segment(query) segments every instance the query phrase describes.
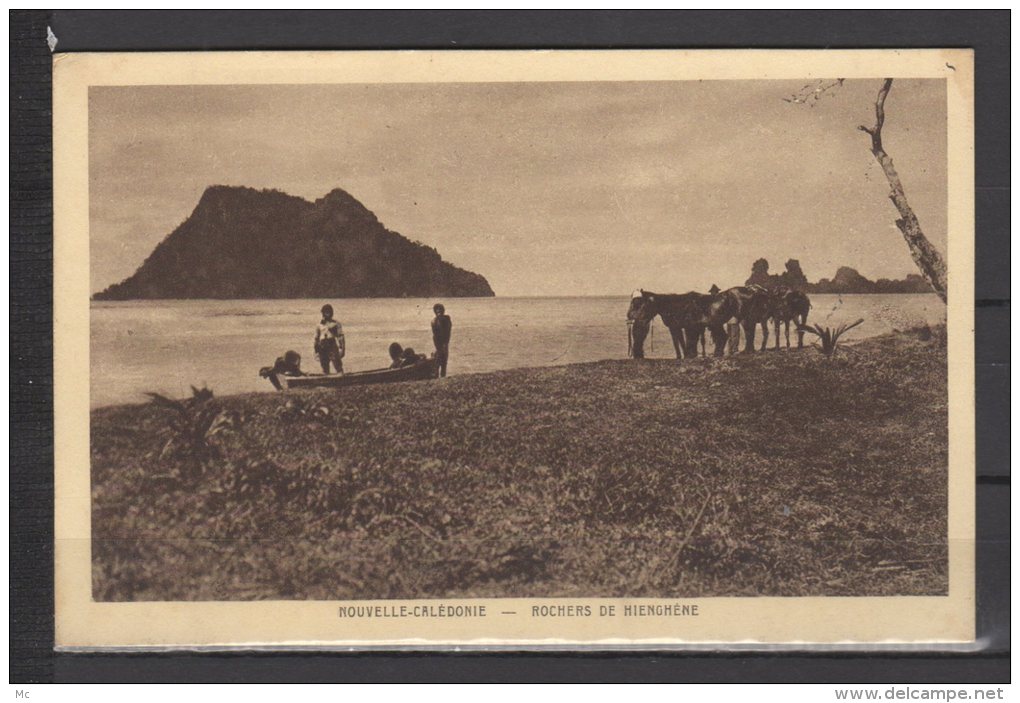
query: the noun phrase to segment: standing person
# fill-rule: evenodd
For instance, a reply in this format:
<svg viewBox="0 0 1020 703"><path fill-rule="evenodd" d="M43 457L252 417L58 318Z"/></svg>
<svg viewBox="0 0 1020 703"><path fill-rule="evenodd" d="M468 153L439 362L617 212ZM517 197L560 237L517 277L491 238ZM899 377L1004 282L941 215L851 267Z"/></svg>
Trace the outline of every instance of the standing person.
<svg viewBox="0 0 1020 703"><path fill-rule="evenodd" d="M330 364L332 363L338 374L343 374L342 360L345 355L345 340L340 322L333 319L334 311L331 305L327 304L321 308L322 318L316 330L314 348L320 362L324 374L330 374Z"/></svg>
<svg viewBox="0 0 1020 703"><path fill-rule="evenodd" d="M436 350L436 359L440 377L446 377L449 352L449 345L451 336L452 324L450 316L446 315L444 305L436 303L433 308L435 316L431 323L433 339Z"/></svg>

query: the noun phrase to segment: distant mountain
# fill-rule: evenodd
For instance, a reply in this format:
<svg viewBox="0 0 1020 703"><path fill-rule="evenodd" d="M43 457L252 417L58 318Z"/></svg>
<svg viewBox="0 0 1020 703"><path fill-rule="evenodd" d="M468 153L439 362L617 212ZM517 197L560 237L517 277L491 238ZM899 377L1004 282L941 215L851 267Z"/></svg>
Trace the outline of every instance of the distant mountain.
<svg viewBox="0 0 1020 703"><path fill-rule="evenodd" d="M208 187L190 216L160 243L132 276L93 296L97 300L213 298L222 299L259 298L441 297L494 296L485 277L445 262L434 248L415 242L385 228L371 211L348 193L337 188L313 203L278 191L224 186Z"/></svg>
<svg viewBox="0 0 1020 703"><path fill-rule="evenodd" d="M873 281L863 276L853 268L843 266L838 269L832 280L822 278L817 283L808 285L807 292L840 294L845 293L930 293L934 291L928 282L921 276L917 274L909 274L903 279L880 279Z"/></svg>
<svg viewBox="0 0 1020 703"><path fill-rule="evenodd" d="M857 270L845 266L839 267L833 279L823 278L816 283L810 283L801 269L798 259L791 259L786 262L786 270L780 274L769 274L769 265L766 259L758 259L752 266L752 273L745 283L772 287L783 285L809 293L830 294L843 294L858 293L862 294L885 293L925 293L932 292L932 288L921 275L909 274L905 278L896 280L884 279L873 281L861 275Z"/></svg>

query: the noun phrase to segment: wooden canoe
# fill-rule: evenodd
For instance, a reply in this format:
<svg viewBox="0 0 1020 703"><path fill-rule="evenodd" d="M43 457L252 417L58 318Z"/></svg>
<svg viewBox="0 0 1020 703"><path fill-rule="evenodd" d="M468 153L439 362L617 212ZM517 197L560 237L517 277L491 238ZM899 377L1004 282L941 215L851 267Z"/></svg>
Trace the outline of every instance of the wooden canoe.
<svg viewBox="0 0 1020 703"><path fill-rule="evenodd" d="M437 374L437 367L435 359L429 358L407 367L396 369L382 369L332 375L313 374L304 376L278 376L280 381L287 389L312 388L338 388L347 386L425 380L435 378Z"/></svg>

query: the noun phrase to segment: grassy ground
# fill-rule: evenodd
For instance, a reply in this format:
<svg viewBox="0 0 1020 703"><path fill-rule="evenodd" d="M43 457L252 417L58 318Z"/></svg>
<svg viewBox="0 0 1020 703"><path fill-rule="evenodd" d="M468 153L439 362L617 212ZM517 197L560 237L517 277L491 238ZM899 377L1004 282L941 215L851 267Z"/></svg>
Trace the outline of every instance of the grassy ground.
<svg viewBox="0 0 1020 703"><path fill-rule="evenodd" d="M623 360L455 377L436 382L219 398L178 411L156 405L101 408L92 413L93 591L98 600L334 599L498 596L943 595L947 588L947 401L944 335L934 340L901 334L866 341L830 360L811 349L684 362Z"/></svg>

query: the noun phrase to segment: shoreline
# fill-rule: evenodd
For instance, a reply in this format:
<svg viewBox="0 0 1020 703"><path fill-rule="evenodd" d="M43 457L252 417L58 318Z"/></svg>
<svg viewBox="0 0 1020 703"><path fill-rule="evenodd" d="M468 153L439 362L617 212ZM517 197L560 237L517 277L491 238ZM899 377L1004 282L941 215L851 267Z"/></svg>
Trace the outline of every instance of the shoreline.
<svg viewBox="0 0 1020 703"><path fill-rule="evenodd" d="M443 378L382 384L365 384L369 387L384 388L400 388L444 383L456 379L475 379L489 376L496 377L510 373L541 372L556 369L575 369L582 372L585 368L618 363L657 364L685 364L689 366L703 365L710 362L720 363L725 360L738 364L744 359L760 354L774 354L775 350L770 348L763 352L757 351L748 356L742 353L726 354L720 358L713 358L711 351L707 356L679 361L674 356L650 356L640 359L625 357L613 357L588 361L557 364L509 367L502 369L456 373ZM343 387L338 389L318 388L292 389L281 391L274 390L267 379L265 390L215 395L215 389L207 389L214 392L214 398L218 400L240 400L248 398L279 397L292 397L314 392L337 395L338 399L351 388L366 387L362 386ZM120 403L91 407L90 415L98 411L122 409L136 409L152 405L151 399L134 403ZM840 349L854 348L891 335L887 333L861 339L840 340ZM811 336L806 335L803 349L792 348L788 350L784 347L779 353L820 353L810 345ZM347 373L361 373L385 370L384 369L359 369ZM182 397L171 399L186 402L190 398ZM317 371L309 375L319 375Z"/></svg>
<svg viewBox="0 0 1020 703"><path fill-rule="evenodd" d="M288 348L305 355L304 371L318 372L314 356L302 347L307 332L309 300L278 304L253 301L215 304L186 302L162 306L130 303L110 305L96 304L92 309L91 371L89 405L91 409L147 403L146 392L155 391L176 399L190 396L189 386L207 386L219 395L270 392L269 383L257 377L256 369L270 364ZM575 298L514 300L466 301L457 309L453 376L626 358L625 298ZM378 370L390 364L386 348L394 339L426 353L432 349L424 301L364 301L339 303L348 337L347 372ZM937 326L944 322L944 306L934 294L896 299L884 297L818 297L808 322L831 326L865 317L866 324L851 331L842 343L851 346L896 330L922 325ZM658 319L653 325L648 356L655 358L673 358L668 332ZM559 328L551 328L545 318L557 316ZM247 341L239 348L234 340L242 333Z"/></svg>

